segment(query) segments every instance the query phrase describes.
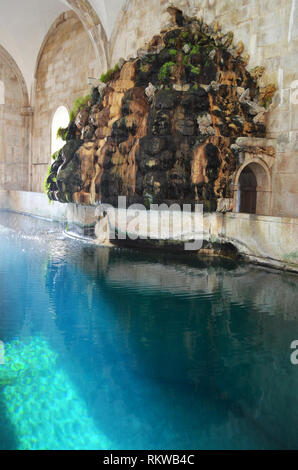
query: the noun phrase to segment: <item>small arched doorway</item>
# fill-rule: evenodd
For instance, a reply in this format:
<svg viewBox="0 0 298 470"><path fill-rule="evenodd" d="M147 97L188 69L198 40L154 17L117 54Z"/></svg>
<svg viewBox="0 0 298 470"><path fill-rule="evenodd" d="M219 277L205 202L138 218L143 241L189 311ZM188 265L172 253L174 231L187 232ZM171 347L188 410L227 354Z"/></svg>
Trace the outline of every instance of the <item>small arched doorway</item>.
<svg viewBox="0 0 298 470"><path fill-rule="evenodd" d="M239 208L239 212L255 214L256 213L257 197L257 180L255 175L253 171L248 166L243 169L239 178L239 189L240 195Z"/></svg>
<svg viewBox="0 0 298 470"><path fill-rule="evenodd" d="M242 166L239 170L235 181L237 190L236 195L235 208L236 212L263 215L270 215L270 173L265 163L261 161L259 163L255 161Z"/></svg>

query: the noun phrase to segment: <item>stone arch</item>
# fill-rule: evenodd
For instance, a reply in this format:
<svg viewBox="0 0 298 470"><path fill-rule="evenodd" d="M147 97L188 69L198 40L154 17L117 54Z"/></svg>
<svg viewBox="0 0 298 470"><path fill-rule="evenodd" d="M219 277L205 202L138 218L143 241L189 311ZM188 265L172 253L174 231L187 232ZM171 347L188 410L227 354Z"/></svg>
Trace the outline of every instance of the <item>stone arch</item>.
<svg viewBox="0 0 298 470"><path fill-rule="evenodd" d="M104 72L108 67L107 44L107 39L105 31L96 13L90 5L89 2L84 2L78 0L68 1L68 3L72 9L66 12L64 12L57 18L49 29L43 41L38 54L35 66L34 75L35 80L41 58L49 39L55 32L58 26L65 21L66 21L74 15L76 15L81 22L88 35L94 49L96 58L100 68ZM88 4L90 8L86 10L82 6L83 3Z"/></svg>
<svg viewBox="0 0 298 470"><path fill-rule="evenodd" d="M0 108L0 186L2 189L23 190L27 190L29 186L28 182L29 178L29 166L28 162L29 158L29 132L31 120L32 110L29 105L29 100L26 83L22 74L17 64L10 54L0 45L0 50L1 76L4 91L7 99L1 100L2 105ZM16 140L14 135L18 135Z"/></svg>
<svg viewBox="0 0 298 470"><path fill-rule="evenodd" d="M108 54L108 42L106 33L101 21L96 12L88 0L67 0L67 2L71 8L77 15L81 21L85 28L94 47L97 59L100 63L101 67L104 71L108 68L109 63Z"/></svg>
<svg viewBox="0 0 298 470"><path fill-rule="evenodd" d="M22 103L23 107L28 107L29 105L29 98L26 84L22 73L17 64L11 55L0 45L0 56L7 65L9 66L16 76L22 96Z"/></svg>
<svg viewBox="0 0 298 470"><path fill-rule="evenodd" d="M36 62L32 102L34 103L34 114L32 130L31 173L31 191L42 191L44 178L50 161L52 134L52 120L55 112L59 106L64 105L70 111L78 97L87 95L91 91L88 82L88 76L97 77L102 73L93 46L82 22L74 11L69 10L59 16L53 24L45 37Z"/></svg>
<svg viewBox="0 0 298 470"><path fill-rule="evenodd" d="M271 175L268 165L260 158L254 158L254 159L243 164L238 170L235 177L234 188L234 212L239 212L250 213L260 215L270 215L271 209L271 193L272 189L271 184Z"/></svg>

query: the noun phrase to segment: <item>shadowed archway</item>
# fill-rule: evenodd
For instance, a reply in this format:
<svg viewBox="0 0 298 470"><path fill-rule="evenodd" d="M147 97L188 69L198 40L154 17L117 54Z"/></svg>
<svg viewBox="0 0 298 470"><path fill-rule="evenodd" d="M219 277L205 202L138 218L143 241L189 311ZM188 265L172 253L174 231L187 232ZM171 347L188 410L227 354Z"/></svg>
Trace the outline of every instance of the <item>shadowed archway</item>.
<svg viewBox="0 0 298 470"><path fill-rule="evenodd" d="M263 215L270 215L271 183L270 171L265 163L260 159L256 159L255 161L249 162L241 166L237 173L235 181L235 199L236 197L235 206L235 212Z"/></svg>
<svg viewBox="0 0 298 470"><path fill-rule="evenodd" d="M257 194L257 180L255 175L248 165L242 172L239 179L240 203L239 212L256 214Z"/></svg>

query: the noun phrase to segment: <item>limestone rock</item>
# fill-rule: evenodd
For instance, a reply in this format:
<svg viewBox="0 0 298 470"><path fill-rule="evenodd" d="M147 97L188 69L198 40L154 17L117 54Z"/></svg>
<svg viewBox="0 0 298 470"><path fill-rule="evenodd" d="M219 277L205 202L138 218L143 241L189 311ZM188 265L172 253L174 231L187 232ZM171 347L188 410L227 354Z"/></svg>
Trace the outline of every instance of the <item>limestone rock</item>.
<svg viewBox="0 0 298 470"><path fill-rule="evenodd" d="M216 51L214 48L209 54L209 59L213 61L216 55Z"/></svg>
<svg viewBox="0 0 298 470"><path fill-rule="evenodd" d="M125 59L124 58L120 58L118 62L118 65L120 69L122 68L125 63Z"/></svg>
<svg viewBox="0 0 298 470"><path fill-rule="evenodd" d="M260 89L260 103L264 106L268 106L272 101L272 99L277 89L276 85L274 84L270 84Z"/></svg>
<svg viewBox="0 0 298 470"><path fill-rule="evenodd" d="M171 22L176 25L181 27L182 25L183 27L184 19L182 11L177 8L173 6L169 6L167 9L168 14L169 12Z"/></svg>
<svg viewBox="0 0 298 470"><path fill-rule="evenodd" d="M75 122L75 124L78 129L82 129L86 124L88 120L88 113L86 110L82 110L77 116Z"/></svg>
<svg viewBox="0 0 298 470"><path fill-rule="evenodd" d="M239 138L260 140L266 136L265 115L267 106L275 90L274 85L260 89L257 81L262 71L259 67L251 75L246 69L248 57L241 57L245 45L240 42L237 47L233 48L233 32L223 34L216 23L211 27L198 19L184 17L181 11L173 6L169 11L172 21L171 27L154 36L147 46L138 50L136 57L126 61L120 59L117 67L106 74L106 84L100 84L76 111L74 119L65 131L66 144L58 153L51 167L46 181L47 193L50 199L88 205L100 202L116 205L120 196L127 196L127 203L141 203L147 206L151 203L202 203L207 211L229 211L232 197L231 181L236 170L243 161L244 149Z"/></svg>
<svg viewBox="0 0 298 470"><path fill-rule="evenodd" d="M159 54L163 48L164 46L163 39L161 35L155 35L150 42L148 46L148 53L151 54Z"/></svg>
<svg viewBox="0 0 298 470"><path fill-rule="evenodd" d="M155 93L156 89L157 88L153 86L151 82L150 82L148 86L145 90L145 93L149 100L151 100L153 97Z"/></svg>
<svg viewBox="0 0 298 470"><path fill-rule="evenodd" d="M265 112L263 111L261 112L260 112L253 118L253 122L256 124L260 124L265 125Z"/></svg>
<svg viewBox="0 0 298 470"><path fill-rule="evenodd" d="M236 48L236 52L239 57L243 52L244 50L244 43L241 41L239 41Z"/></svg>
<svg viewBox="0 0 298 470"><path fill-rule="evenodd" d="M199 128L200 133L203 135L214 135L215 133L215 131L213 127L212 126L212 119L210 114L208 113L206 114L205 114L198 116L197 121Z"/></svg>
<svg viewBox="0 0 298 470"><path fill-rule="evenodd" d="M246 101L245 104L247 105L249 114L253 115L253 116L257 115L261 113L265 113L266 109L260 106L256 103L251 101Z"/></svg>
<svg viewBox="0 0 298 470"><path fill-rule="evenodd" d="M239 100L241 104L242 103L243 103L250 100L250 90L248 89L245 90L241 87L237 87L237 90L244 90L240 96Z"/></svg>
<svg viewBox="0 0 298 470"><path fill-rule="evenodd" d="M212 26L213 26L213 29L214 33L218 33L216 32L220 31L220 25L218 21L215 21Z"/></svg>
<svg viewBox="0 0 298 470"><path fill-rule="evenodd" d="M246 106L247 112L252 115L255 116L260 113L264 113L266 111L265 108L250 100L250 90L248 89L246 89L242 94L239 99L240 103L241 103Z"/></svg>
<svg viewBox="0 0 298 470"><path fill-rule="evenodd" d="M230 212L233 210L233 199L231 198L219 198L217 202L217 212L223 213Z"/></svg>
<svg viewBox="0 0 298 470"><path fill-rule="evenodd" d="M243 58L244 59L242 59L245 66L247 66L250 60L250 55L247 53L246 53Z"/></svg>
<svg viewBox="0 0 298 470"><path fill-rule="evenodd" d="M260 79L263 75L265 71L265 67L262 66L258 66L254 68L250 71L251 76L256 80Z"/></svg>
<svg viewBox="0 0 298 470"><path fill-rule="evenodd" d="M230 31L231 32L229 32L222 37L222 41L224 46L227 48L232 44L234 36L234 33Z"/></svg>
<svg viewBox="0 0 298 470"><path fill-rule="evenodd" d="M183 49L182 49L185 54L188 54L190 51L190 46L187 44L186 43L183 47Z"/></svg>
<svg viewBox="0 0 298 470"><path fill-rule="evenodd" d="M146 57L146 56L148 52L146 49L142 48L140 48L139 50L138 48L137 54L138 58L142 59L142 58Z"/></svg>
<svg viewBox="0 0 298 470"><path fill-rule="evenodd" d="M173 89L177 91L188 91L190 89L190 85L188 84L173 84Z"/></svg>
<svg viewBox="0 0 298 470"><path fill-rule="evenodd" d="M220 85L220 84L214 81L213 80L209 86L207 91L210 92L215 92L215 93L219 91Z"/></svg>

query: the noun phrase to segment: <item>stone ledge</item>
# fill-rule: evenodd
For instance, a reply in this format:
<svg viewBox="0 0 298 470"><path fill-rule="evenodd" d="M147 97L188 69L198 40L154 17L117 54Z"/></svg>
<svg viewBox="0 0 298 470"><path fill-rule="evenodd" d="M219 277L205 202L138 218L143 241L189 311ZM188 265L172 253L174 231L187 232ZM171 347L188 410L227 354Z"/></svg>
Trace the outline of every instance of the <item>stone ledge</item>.
<svg viewBox="0 0 298 470"><path fill-rule="evenodd" d="M295 217L287 217L273 216L259 215L253 214L239 213L235 213L231 212L229 213L225 213L226 218L231 218L242 219L260 221L272 222L276 223L289 224L293 224L298 225L298 217L294 218Z"/></svg>
<svg viewBox="0 0 298 470"><path fill-rule="evenodd" d="M253 147L265 148L272 147L276 150L277 144L277 139L258 138L256 137L239 137L236 141L236 145L237 145L242 148Z"/></svg>
<svg viewBox="0 0 298 470"><path fill-rule="evenodd" d="M298 273L298 248L297 244L298 234L298 218L279 217L237 213L205 213L203 219L204 225L201 234L205 241L218 244L231 243L245 259L251 262L277 269ZM0 209L42 217L48 219L81 223L82 226L91 225L99 221L100 214L95 208L55 203L49 204L45 195L41 193L35 193L23 191L14 191L0 190ZM173 221L172 227L178 234L179 226L179 219ZM95 233L99 241L101 234L95 230ZM194 256L201 252L194 251ZM154 229L153 225L150 229Z"/></svg>

